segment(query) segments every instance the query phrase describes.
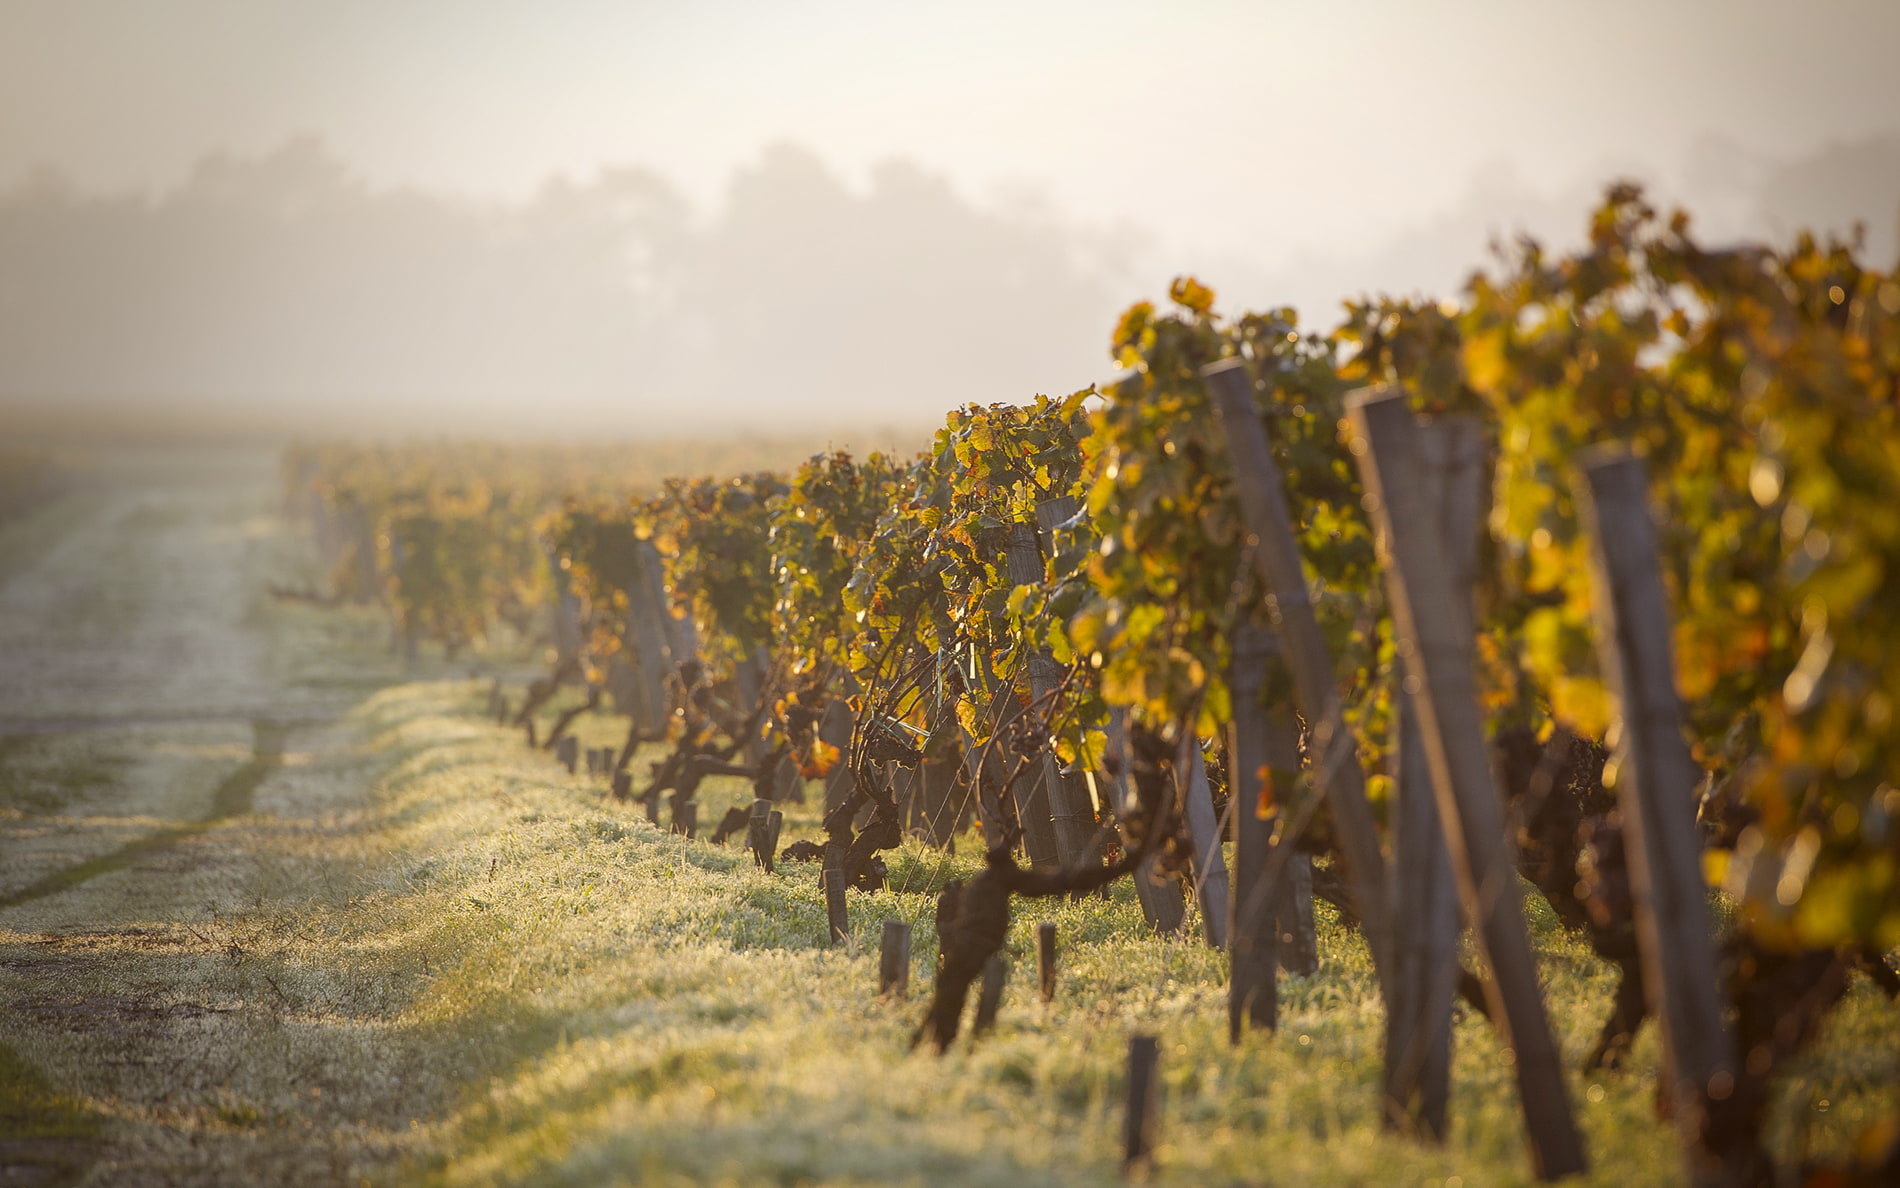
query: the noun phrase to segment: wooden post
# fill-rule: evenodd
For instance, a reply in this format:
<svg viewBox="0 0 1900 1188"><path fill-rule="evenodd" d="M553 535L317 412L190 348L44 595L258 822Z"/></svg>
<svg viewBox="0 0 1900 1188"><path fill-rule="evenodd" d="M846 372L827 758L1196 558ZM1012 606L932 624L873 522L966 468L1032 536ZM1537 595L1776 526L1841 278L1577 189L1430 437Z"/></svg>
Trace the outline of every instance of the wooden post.
<svg viewBox="0 0 1900 1188"><path fill-rule="evenodd" d="M1053 1001L1056 986L1057 924L1052 921L1043 921L1038 924L1037 941L1038 985L1041 999L1045 1004Z"/></svg>
<svg viewBox="0 0 1900 1188"><path fill-rule="evenodd" d="M572 591L569 575L560 558L551 551L546 556L555 595L549 605L551 620L551 633L556 652L555 672L568 674L577 663L581 644L580 600Z"/></svg>
<svg viewBox="0 0 1900 1188"><path fill-rule="evenodd" d="M920 794L918 800L924 835L929 844L940 848L948 846L955 836L959 807L955 795L960 760L956 754L943 754L944 750L954 748L958 743L948 731L932 737L932 745L928 745L919 772Z"/></svg>
<svg viewBox="0 0 1900 1188"><path fill-rule="evenodd" d="M881 940L879 974L879 994L883 997L891 997L901 1000L907 997L910 964L911 926L909 922L897 919L884 920Z"/></svg>
<svg viewBox="0 0 1900 1188"><path fill-rule="evenodd" d="M992 1030L999 1012L1007 979L1008 968L1006 958L999 952L990 957L984 967L972 1030L973 1035L983 1035Z"/></svg>
<svg viewBox="0 0 1900 1188"><path fill-rule="evenodd" d="M1243 360L1228 359L1203 368L1228 442L1236 493L1246 527L1253 540L1252 557L1267 594L1267 610L1279 636L1300 712L1312 729L1312 752L1367 943L1386 1004L1392 1002L1392 927L1387 875L1377 825L1365 792L1365 776L1357 758L1355 743L1343 722L1334 682L1334 670L1311 603L1285 497L1284 480L1272 454L1254 399L1254 385Z"/></svg>
<svg viewBox="0 0 1900 1188"><path fill-rule="evenodd" d="M769 663L765 648L760 646L734 669L734 679L742 703L738 708L741 715L749 715L758 704L759 699L763 694L763 686ZM756 727L749 738L742 740L744 761L750 766L763 761L767 745Z"/></svg>
<svg viewBox="0 0 1900 1188"><path fill-rule="evenodd" d="M1023 836L1023 850L1031 865L1044 866L1066 863L1066 857L1058 844L1052 806L1052 786L1060 781L1059 765L1047 750L1025 778L1016 781L1012 791ZM1010 525L1006 549L1007 565L1011 581L1016 585L1042 585L1044 568L1035 522L1018 521ZM1060 667L1039 650L1031 652L1027 663L1031 702L1039 706L1060 681ZM1008 700L1008 683L1000 690L1009 709L1015 708Z"/></svg>
<svg viewBox="0 0 1900 1188"><path fill-rule="evenodd" d="M1615 788L1623 824L1645 990L1665 1043L1665 1082L1694 1183L1738 1183L1739 1168L1724 1166L1724 1152L1708 1145L1710 1102L1728 1100L1735 1084L1736 1060L1733 1039L1727 1031L1695 818L1695 789L1702 776L1684 740L1684 717L1674 678L1671 620L1657 554L1642 461L1620 449L1595 449L1578 456L1582 480L1575 493L1592 545L1592 585L1599 657L1622 723Z"/></svg>
<svg viewBox="0 0 1900 1188"><path fill-rule="evenodd" d="M1286 707L1268 707L1264 695L1268 669L1276 655L1274 635L1264 624L1243 620L1234 630L1231 681L1233 711L1228 752L1235 855L1228 947L1230 955L1229 1019L1230 1041L1237 1043L1248 1026L1273 1030L1277 1025L1276 965L1279 953L1279 907L1286 898L1289 856L1306 857L1284 842L1285 851L1275 856L1274 825L1287 812L1289 792L1297 787L1298 725ZM1271 814L1260 813L1264 792L1272 791Z"/></svg>
<svg viewBox="0 0 1900 1188"><path fill-rule="evenodd" d="M697 805L695 801L688 800L683 802L676 802L674 814L675 830L690 840L696 839Z"/></svg>
<svg viewBox="0 0 1900 1188"><path fill-rule="evenodd" d="M614 801L625 802L630 798L632 777L630 772L622 770L612 772L612 794Z"/></svg>
<svg viewBox="0 0 1900 1188"><path fill-rule="evenodd" d="M576 773L579 749L577 740L571 735L565 735L556 741L556 758L571 776Z"/></svg>
<svg viewBox="0 0 1900 1188"><path fill-rule="evenodd" d="M849 939L849 925L845 893L846 889L843 872L844 846L828 842L824 847L822 880L826 903L830 945L842 945Z"/></svg>
<svg viewBox="0 0 1900 1188"><path fill-rule="evenodd" d="M1369 512L1391 555L1386 574L1398 648L1419 713L1433 787L1459 877L1460 891L1491 975L1484 984L1493 1016L1512 1055L1535 1175L1552 1180L1586 1170L1587 1162L1571 1111L1560 1055L1550 1031L1518 887L1516 866L1478 709L1471 610L1453 588L1431 509L1417 499L1418 452L1415 423L1399 392L1364 390L1347 397L1352 452L1359 460Z"/></svg>
<svg viewBox="0 0 1900 1188"><path fill-rule="evenodd" d="M1278 956L1280 968L1290 974L1305 977L1315 975L1319 966L1315 931L1312 863L1310 854L1289 846L1275 907L1275 924L1278 931Z"/></svg>
<svg viewBox="0 0 1900 1188"><path fill-rule="evenodd" d="M1395 690L1397 757L1394 827L1397 996L1387 1023L1384 1076L1386 1126L1437 1143L1447 1134L1453 1005L1459 973L1457 887L1428 768L1418 708L1402 675ZM1483 436L1478 423L1468 418L1441 418L1418 426L1418 486L1410 497L1432 519L1454 596L1468 606L1477 581L1485 484Z"/></svg>
<svg viewBox="0 0 1900 1188"><path fill-rule="evenodd" d="M596 776L599 771L599 757L597 748L589 747L584 750L584 759L588 777Z"/></svg>
<svg viewBox="0 0 1900 1188"><path fill-rule="evenodd" d="M768 815L764 852L764 867L768 874L775 873L778 848L783 822L783 812L774 809Z"/></svg>
<svg viewBox="0 0 1900 1188"><path fill-rule="evenodd" d="M1160 935L1177 936L1185 925L1185 898L1178 881L1156 879L1158 855L1142 863L1131 875L1146 922ZM1111 709L1106 734L1109 754L1115 758L1114 766L1116 773L1108 782L1117 815L1126 820L1134 811L1136 800L1132 790L1129 766L1125 708Z"/></svg>
<svg viewBox="0 0 1900 1188"><path fill-rule="evenodd" d="M758 866L767 866L767 836L772 805L770 800L761 797L755 799L752 805L748 825L747 845Z"/></svg>
<svg viewBox="0 0 1900 1188"><path fill-rule="evenodd" d="M820 740L838 748L841 755L848 753L855 724L855 716L842 696L830 696L817 729ZM847 764L841 760L825 778L823 802L827 813L834 809L850 795L856 785Z"/></svg>
<svg viewBox="0 0 1900 1188"><path fill-rule="evenodd" d="M666 626L671 619L664 606L657 550L648 542L640 541L634 546L635 572L626 590L628 598L626 636L632 646L626 654L640 697L640 733L650 738L664 735L670 710L665 680L675 661Z"/></svg>
<svg viewBox="0 0 1900 1188"><path fill-rule="evenodd" d="M1190 733L1181 744L1188 753L1186 768L1185 814L1193 847L1196 889L1201 908L1205 939L1212 948L1227 948L1229 917L1229 881L1221 846L1221 834L1212 801L1210 784L1199 743Z"/></svg>
<svg viewBox="0 0 1900 1188"><path fill-rule="evenodd" d="M1124 1172L1131 1176L1146 1174L1152 1162L1158 1111L1158 1038L1151 1035L1134 1035L1129 1040L1126 1100L1124 1123Z"/></svg>
<svg viewBox="0 0 1900 1188"><path fill-rule="evenodd" d="M1085 772L1062 772L1054 755L1049 760L1048 790L1060 862L1066 867L1099 866L1102 861L1093 801L1087 786ZM1080 507L1079 501L1070 495L1039 501L1036 509L1039 538L1043 554L1052 550L1046 539L1051 531L1075 517ZM1056 680L1060 680L1059 666L1053 669L1044 664L1045 671ZM1036 670L1032 661L1032 690ZM1038 581L1042 567L1038 559ZM1035 690L1039 698L1045 690Z"/></svg>

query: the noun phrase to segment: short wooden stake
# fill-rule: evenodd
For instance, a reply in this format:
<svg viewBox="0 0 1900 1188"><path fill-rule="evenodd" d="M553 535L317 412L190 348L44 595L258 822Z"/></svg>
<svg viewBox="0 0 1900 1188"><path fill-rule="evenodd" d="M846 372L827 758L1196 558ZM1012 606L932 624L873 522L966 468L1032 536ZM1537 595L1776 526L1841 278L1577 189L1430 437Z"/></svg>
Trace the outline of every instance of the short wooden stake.
<svg viewBox="0 0 1900 1188"><path fill-rule="evenodd" d="M990 957L984 967L972 1030L974 1035L983 1035L992 1030L999 1012L1007 979L1008 967L1004 956L999 952Z"/></svg>
<svg viewBox="0 0 1900 1188"><path fill-rule="evenodd" d="M911 923L898 919L888 919L884 921L881 940L879 970L879 995L902 1000L907 997L910 966Z"/></svg>
<svg viewBox="0 0 1900 1188"><path fill-rule="evenodd" d="M697 803L691 800L681 801L675 800L673 810L673 830L691 840L696 837L697 811Z"/></svg>
<svg viewBox="0 0 1900 1188"><path fill-rule="evenodd" d="M1579 504L1592 544L1592 586L1599 657L1617 706L1621 725L1616 792L1626 840L1637 939L1649 1005L1660 1023L1665 1055L1664 1077L1692 1183L1738 1184L1745 1169L1723 1162L1746 1157L1747 1141L1712 1149L1708 1139L1724 1128L1708 1125L1712 1104L1729 1100L1735 1085L1736 1056L1725 1018L1695 816L1694 791L1701 775L1684 739L1684 715L1675 684L1671 620L1658 559L1642 461L1620 449L1597 449L1580 456Z"/></svg>
<svg viewBox="0 0 1900 1188"><path fill-rule="evenodd" d="M845 893L846 889L842 866L844 846L829 842L824 848L822 879L826 904L830 945L843 945L849 937L849 924Z"/></svg>
<svg viewBox="0 0 1900 1188"><path fill-rule="evenodd" d="M748 822L747 845L757 865L769 868L766 840L772 806L771 801L761 797L754 800Z"/></svg>
<svg viewBox="0 0 1900 1188"><path fill-rule="evenodd" d="M1491 974L1484 986L1504 1043L1511 1051L1535 1175L1551 1181L1587 1170L1587 1160L1572 1112L1561 1057L1550 1028L1519 891L1517 870L1478 706L1473 629L1468 599L1455 591L1431 510L1416 500L1419 455L1415 420L1397 390L1363 390L1347 397L1352 444L1366 489L1366 505L1390 555L1385 574L1398 650L1419 713L1432 784L1466 908Z"/></svg>
<svg viewBox="0 0 1900 1188"><path fill-rule="evenodd" d="M657 793L651 793L644 800L645 815L648 822L656 826L660 824L659 815L659 797Z"/></svg>
<svg viewBox="0 0 1900 1188"><path fill-rule="evenodd" d="M625 802L630 798L632 777L630 772L622 770L613 772L612 779L612 796L616 801Z"/></svg>
<svg viewBox="0 0 1900 1188"><path fill-rule="evenodd" d="M556 757L570 775L575 774L578 761L578 742L572 735L565 735L556 741Z"/></svg>
<svg viewBox="0 0 1900 1188"><path fill-rule="evenodd" d="M1151 1035L1134 1035L1129 1040L1124 1128L1124 1172L1132 1176L1145 1174L1152 1166L1158 1110L1158 1038Z"/></svg>
<svg viewBox="0 0 1900 1188"><path fill-rule="evenodd" d="M1037 936L1037 963L1039 992L1042 1002L1048 1003L1053 1001L1056 989L1057 925L1054 921L1039 922Z"/></svg>
<svg viewBox="0 0 1900 1188"><path fill-rule="evenodd" d="M772 810L768 816L764 845L763 864L767 874L775 873L779 842L784 819L782 811Z"/></svg>

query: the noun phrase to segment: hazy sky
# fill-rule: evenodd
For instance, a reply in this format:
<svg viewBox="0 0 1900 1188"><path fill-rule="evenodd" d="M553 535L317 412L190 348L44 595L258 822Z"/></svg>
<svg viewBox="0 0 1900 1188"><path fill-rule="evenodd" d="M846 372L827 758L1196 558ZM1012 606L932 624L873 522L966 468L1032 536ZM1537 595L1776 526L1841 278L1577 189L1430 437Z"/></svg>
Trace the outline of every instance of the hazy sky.
<svg viewBox="0 0 1900 1188"><path fill-rule="evenodd" d="M900 315L905 227L941 237L960 227L988 250L955 276L955 244L935 244L940 303L953 312L983 299L1013 236L1047 226L1048 308L1036 308L1037 275L1016 276L1007 316L1021 343L992 353L993 375L965 357L972 399L1015 399L1096 379L1115 310L1193 269L1224 293L1223 307L1294 302L1324 324L1340 297L1373 289L1450 294L1496 232L1574 235L1602 184L1622 173L1650 180L1665 201L1690 200L1706 232L1785 235L1796 221L1872 224L1871 248L1892 258L1900 215L1900 0L1567 0L1260 1L976 0L929 5L888 0L709 0L665 5L603 0L0 0L0 198L54 175L89 193L180 194L209 153L285 164L284 145L310 133L353 184L428 191L435 206L383 202L379 228L411 215L432 227L460 217L445 196L482 199L496 211L483 251L507 252L511 210L565 244L544 203L551 176L589 182L604 165L639 165L684 193L683 239L706 231L727 253L726 288L700 286L701 355L780 359L786 341L810 349L809 391L837 394L840 416L886 400L887 379L855 380L851 329L907 360L941 349L944 327ZM0 399L43 401L138 391L273 390L287 352L351 357L363 401L460 385L442 359L504 375L479 359L501 333L519 338L518 375L588 369L596 403L629 386L624 364L550 334L585 323L593 341L616 343L639 291L537 322L497 304L438 334L433 361L401 356L406 312L374 278L325 294L320 241L309 238L303 271L280 269L223 223L193 223L191 198L163 217L76 209L57 251L18 201L0 262L0 340L32 347L0 361ZM731 354L718 322L731 302L779 286L795 305L805 277L830 265L841 296L807 323L777 328L759 314L749 356ZM809 240L743 271L763 177L805 186L810 210L835 212L830 240L804 234L793 201L770 234ZM864 197L864 215L922 212L939 221L862 230L808 173L828 168ZM373 255L354 276L401 279L410 265L374 233L336 240ZM355 305L394 328L378 359L334 312ZM552 247L522 268L567 269L549 292L593 284ZM856 268L872 292L857 325L838 325ZM34 287L66 290L38 324L7 316L40 299ZM913 392L903 415L936 416L943 396L927 386ZM119 334L148 353L99 350L108 306ZM700 394L736 411L747 387L736 379ZM451 291L472 248L440 252ZM167 230L182 218L211 250ZM681 347L677 377L705 370ZM171 303L167 292L211 294L198 305ZM941 374L941 387L963 392L966 374ZM876 171L900 157L918 171Z"/></svg>
<svg viewBox="0 0 1900 1188"><path fill-rule="evenodd" d="M897 154L945 171L973 197L1040 194L1074 217L1136 220L1166 245L1202 247L1244 239L1270 262L1297 240L1385 232L1456 199L1475 170L1507 162L1530 187L1569 186L1625 163L1677 171L1701 136L1723 136L1744 149L1778 157L1900 125L1900 2L1881 0L1570 2L1447 0L1384 3L975 0L930 5L879 0L506 3L459 0L0 0L0 182L48 160L85 186L168 186L210 148L260 152L298 131L316 131L372 180L519 197L556 170L584 175L605 160L650 164L698 194L713 195L732 168L775 139L798 140L851 174Z"/></svg>

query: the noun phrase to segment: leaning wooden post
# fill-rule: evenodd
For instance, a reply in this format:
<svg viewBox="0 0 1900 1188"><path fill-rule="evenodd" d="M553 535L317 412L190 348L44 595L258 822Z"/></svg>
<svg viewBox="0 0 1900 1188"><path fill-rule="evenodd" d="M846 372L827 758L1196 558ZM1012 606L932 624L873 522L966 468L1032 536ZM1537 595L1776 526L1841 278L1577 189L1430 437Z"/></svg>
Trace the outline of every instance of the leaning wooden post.
<svg viewBox="0 0 1900 1188"><path fill-rule="evenodd" d="M1392 1002L1392 927L1385 861L1353 740L1341 717L1333 667L1310 600L1285 495L1284 479L1272 454L1254 399L1254 384L1243 359L1227 359L1203 368L1228 444L1237 499L1252 543L1252 557L1267 594L1267 611L1278 633L1293 682L1297 706L1311 728L1315 765L1346 864L1347 874L1385 1003Z"/></svg>
<svg viewBox="0 0 1900 1188"><path fill-rule="evenodd" d="M1587 1162L1572 1114L1560 1055L1549 1026L1521 901L1516 866L1478 709L1473 631L1467 599L1455 592L1430 509L1416 498L1419 462L1415 422L1400 392L1364 389L1347 397L1352 453L1358 458L1369 512L1391 555L1386 574L1399 653L1418 709L1434 791L1455 864L1467 916L1474 922L1490 976L1484 989L1514 1065L1535 1175L1552 1180L1586 1170Z"/></svg>
<svg viewBox="0 0 1900 1188"><path fill-rule="evenodd" d="M1158 1109L1158 1039L1151 1035L1134 1035L1129 1040L1123 1152L1125 1173L1132 1176L1145 1173L1152 1162Z"/></svg>
<svg viewBox="0 0 1900 1188"><path fill-rule="evenodd" d="M1053 1001L1056 986L1057 924L1052 921L1043 921L1038 924L1037 939L1037 954L1038 986L1041 1000L1046 1003Z"/></svg>
<svg viewBox="0 0 1900 1188"><path fill-rule="evenodd" d="M1589 450L1578 458L1582 478L1575 493L1591 542L1593 600L1599 659L1622 723L1615 786L1624 830L1644 986L1664 1041L1665 1079L1692 1180L1699 1183L1738 1183L1738 1169L1724 1167L1725 1152L1708 1146L1710 1103L1729 1100L1735 1084L1735 1046L1726 1026L1695 818L1694 790L1702 777L1684 740L1684 715L1675 686L1671 623L1656 548L1643 463L1621 448Z"/></svg>
<svg viewBox="0 0 1900 1188"><path fill-rule="evenodd" d="M879 995L902 1000L907 996L910 964L911 926L909 922L896 919L888 919L884 921L881 939L879 972Z"/></svg>
<svg viewBox="0 0 1900 1188"><path fill-rule="evenodd" d="M1459 973L1457 888L1428 769L1417 706L1402 677L1395 692L1398 758L1394 820L1396 961L1398 995L1387 1025L1385 1057L1386 1126L1441 1143L1447 1132L1453 1002ZM1411 497L1434 521L1453 592L1468 605L1478 577L1478 549L1484 498L1483 438L1478 423L1470 418L1441 418L1418 426L1418 486Z"/></svg>

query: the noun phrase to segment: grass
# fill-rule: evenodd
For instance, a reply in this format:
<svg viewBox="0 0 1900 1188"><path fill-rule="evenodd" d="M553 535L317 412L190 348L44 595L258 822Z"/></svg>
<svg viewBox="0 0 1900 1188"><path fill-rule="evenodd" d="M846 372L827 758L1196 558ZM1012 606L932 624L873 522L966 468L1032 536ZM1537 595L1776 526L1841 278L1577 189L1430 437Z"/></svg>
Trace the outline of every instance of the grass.
<svg viewBox="0 0 1900 1188"><path fill-rule="evenodd" d="M1374 1110L1381 1024L1363 946L1322 919L1322 972L1286 982L1281 1031L1226 1044L1222 959L1198 943L1147 936L1126 886L1110 901L1020 906L1010 942L1019 959L998 1031L939 1059L906 1048L922 1005L875 999L875 936L887 915L914 921L915 984L927 987L932 891L969 864L906 845L893 864L893 892L851 896L852 943L830 950L814 872L791 865L766 876L741 855L662 833L478 717L483 687L464 681L395 687L370 699L357 719L384 771L373 807L292 866L329 862L352 872L324 896L265 906L244 921L255 937L244 959L273 979L308 1025L380 1034L403 1053L403 1079L422 1090L396 1115L394 1179L457 1183L745 1182L1090 1183L1114 1180L1126 1036L1144 1030L1162 1036L1164 1099L1158 1178L1163 1181L1362 1183L1528 1182L1510 1071L1482 1020L1459 1021L1451 1142L1436 1152L1382 1134ZM1779 1141L1836 1152L1895 1105L1896 1009L1862 984L1832 1021L1824 1046L1791 1080ZM1571 1085L1595 1161L1588 1184L1673 1183L1673 1140L1653 1110L1654 1036L1646 1032L1629 1073ZM1574 1067L1607 1004L1609 985L1597 960L1534 912L1553 1016ZM1054 918L1062 934L1060 992L1048 1007L1030 996L1034 925ZM286 1102L267 1093L236 1099L267 1127L288 1117ZM703 819L743 795L735 782L707 790ZM324 1093L357 1092L344 1068ZM786 841L815 826L796 815Z"/></svg>

